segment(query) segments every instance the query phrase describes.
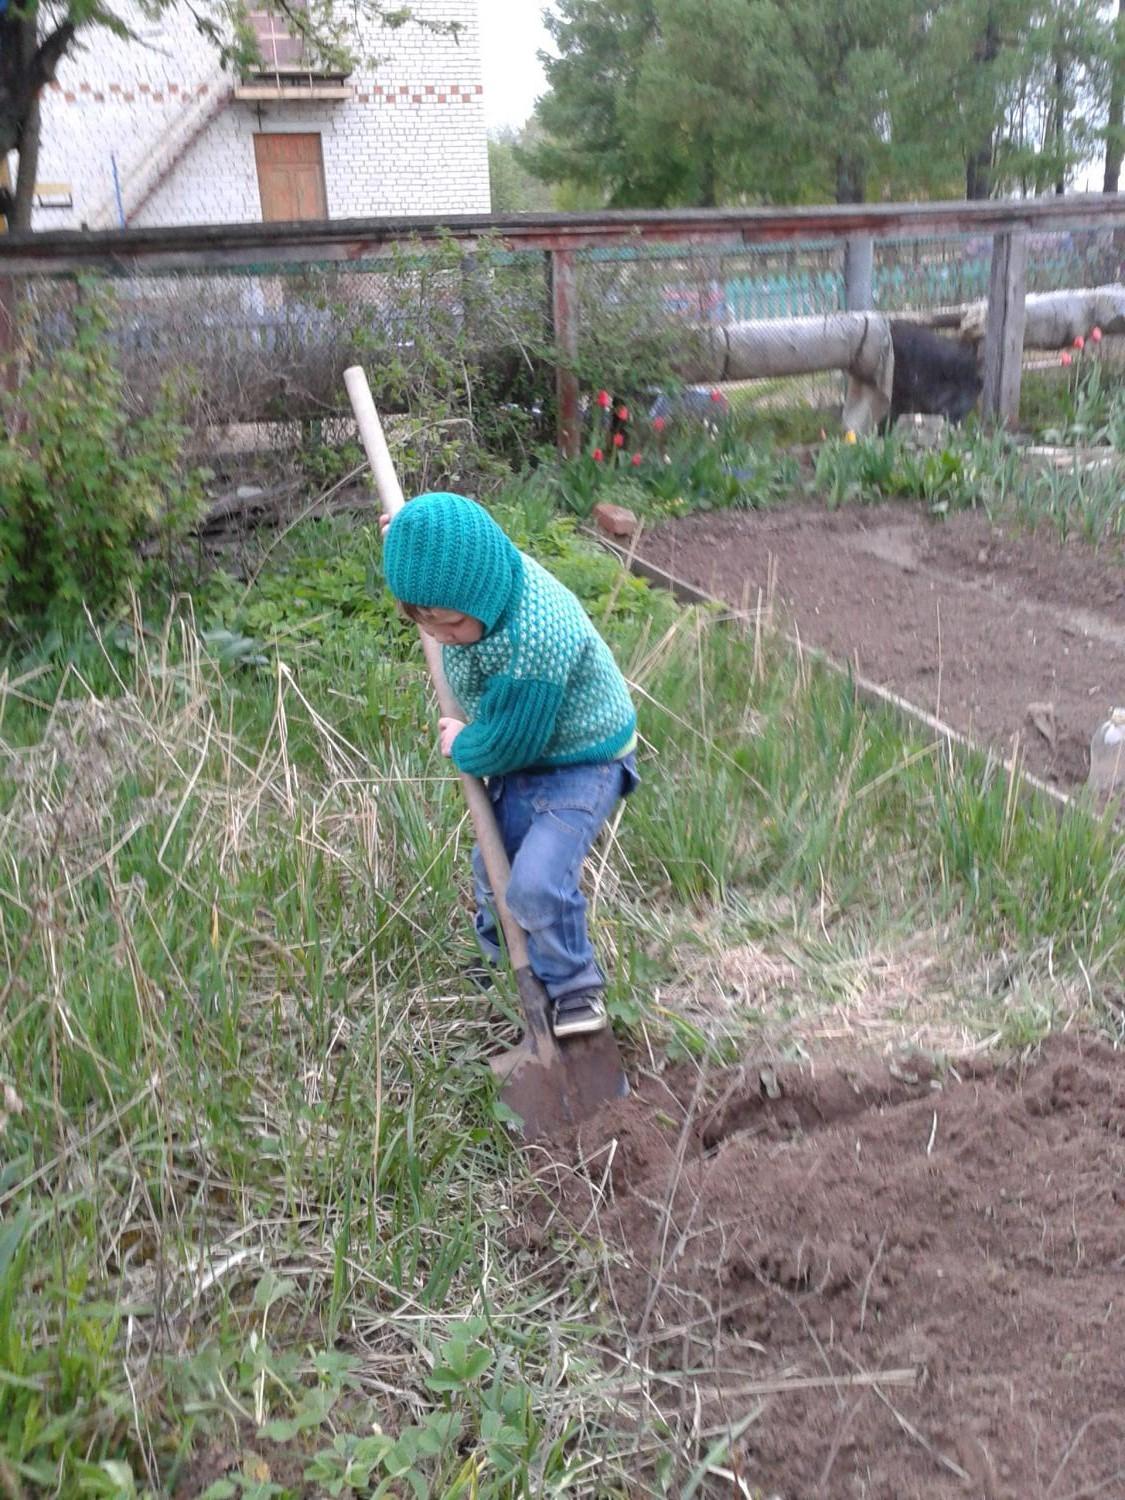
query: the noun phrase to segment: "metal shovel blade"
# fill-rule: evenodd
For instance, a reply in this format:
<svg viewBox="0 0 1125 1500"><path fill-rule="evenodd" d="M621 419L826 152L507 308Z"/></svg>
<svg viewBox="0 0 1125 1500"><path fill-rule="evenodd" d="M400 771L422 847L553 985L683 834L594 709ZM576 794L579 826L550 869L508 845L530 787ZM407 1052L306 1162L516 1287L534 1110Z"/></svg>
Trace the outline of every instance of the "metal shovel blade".
<svg viewBox="0 0 1125 1500"><path fill-rule="evenodd" d="M550 1030L547 992L528 967L516 972L526 1029L520 1043L490 1065L497 1076L504 1079L499 1098L520 1119L522 1135L528 1140L548 1140L592 1116L605 1104L625 1098L630 1090L618 1046L611 1029L559 1042Z"/></svg>

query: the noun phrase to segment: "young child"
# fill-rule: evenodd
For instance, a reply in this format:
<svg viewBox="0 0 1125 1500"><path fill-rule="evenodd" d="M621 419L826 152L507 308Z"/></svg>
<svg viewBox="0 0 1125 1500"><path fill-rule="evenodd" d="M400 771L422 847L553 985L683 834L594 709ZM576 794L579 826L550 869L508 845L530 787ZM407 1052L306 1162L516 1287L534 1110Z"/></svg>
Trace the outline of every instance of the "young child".
<svg viewBox="0 0 1125 1500"><path fill-rule="evenodd" d="M456 494L430 493L411 501L388 523L384 517L384 579L405 612L442 645L443 670L468 722L443 717L439 722L440 748L459 769L486 781L512 872L506 895L510 910L527 934L530 964L551 998L553 1031L559 1038L602 1030L608 1022L602 996L605 980L590 943L580 877L586 855L617 802L635 787L636 714L626 684L607 647L574 595L531 558L522 554L480 505ZM499 933L483 859L473 847L477 941L490 964L500 960Z"/></svg>

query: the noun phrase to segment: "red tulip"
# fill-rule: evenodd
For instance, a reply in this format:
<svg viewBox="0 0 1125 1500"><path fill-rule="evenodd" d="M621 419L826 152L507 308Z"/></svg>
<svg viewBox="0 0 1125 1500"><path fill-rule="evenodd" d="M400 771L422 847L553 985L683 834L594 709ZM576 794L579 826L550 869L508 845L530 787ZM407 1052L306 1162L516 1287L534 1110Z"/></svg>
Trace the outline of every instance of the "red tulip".
<svg viewBox="0 0 1125 1500"><path fill-rule="evenodd" d="M624 446L625 438L623 433L618 432L613 435L613 443L616 448L620 448Z"/></svg>
<svg viewBox="0 0 1125 1500"><path fill-rule="evenodd" d="M1103 338L1102 331L1099 326L1095 325L1092 329L1090 335L1090 339L1095 343L1099 343Z"/></svg>
<svg viewBox="0 0 1125 1500"><path fill-rule="evenodd" d="M592 457L595 463L601 463L605 457L601 448L596 448L593 452Z"/></svg>
<svg viewBox="0 0 1125 1500"><path fill-rule="evenodd" d="M717 404L723 401L724 398L722 392L717 389L711 389L710 396L711 401Z"/></svg>
<svg viewBox="0 0 1125 1500"><path fill-rule="evenodd" d="M629 412L627 407L623 405L617 409L616 415L619 420L626 423L629 419Z"/></svg>
<svg viewBox="0 0 1125 1500"><path fill-rule="evenodd" d="M1084 349L1085 345L1085 340L1082 335L1077 335L1074 340L1073 347L1080 351Z"/></svg>
<svg viewBox="0 0 1125 1500"><path fill-rule="evenodd" d="M661 433L665 430L666 424L665 418L658 416L653 421L653 428L657 433Z"/></svg>
<svg viewBox="0 0 1125 1500"><path fill-rule="evenodd" d="M597 395L597 404L603 409L607 409L612 405L610 393L606 390L602 388Z"/></svg>
<svg viewBox="0 0 1125 1500"><path fill-rule="evenodd" d="M1072 362L1072 356L1068 351L1064 351L1060 356L1060 364L1064 366L1069 366Z"/></svg>
<svg viewBox="0 0 1125 1500"><path fill-rule="evenodd" d="M639 453L633 453L631 460L632 466L639 467L642 462L642 455Z"/></svg>

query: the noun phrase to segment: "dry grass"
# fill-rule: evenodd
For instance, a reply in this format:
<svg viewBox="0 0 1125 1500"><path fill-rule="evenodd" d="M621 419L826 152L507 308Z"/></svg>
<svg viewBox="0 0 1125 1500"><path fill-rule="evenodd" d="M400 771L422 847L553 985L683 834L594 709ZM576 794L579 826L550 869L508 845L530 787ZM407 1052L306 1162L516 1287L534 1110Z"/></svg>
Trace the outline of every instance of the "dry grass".
<svg viewBox="0 0 1125 1500"><path fill-rule="evenodd" d="M468 833L454 783L434 756L419 672L343 628L295 668L282 648L267 671L224 664L183 607L154 634L135 618L123 642L100 641L65 667L0 679L0 1044L4 1162L0 1170L0 1416L19 1435L2 1482L68 1493L95 1483L156 1495L192 1468L192 1454L222 1437L233 1469L261 1450L297 1466L351 1462L374 1428L431 1444L408 1457L427 1493L455 1494L471 1473L478 1495L681 1493L700 1469L722 1470L709 1425L696 1420L687 1365L683 1420L654 1432L655 1386L671 1373L631 1345L615 1316L596 1229L613 1159L601 1165L582 1234L559 1232L548 1257L526 1262L517 1229L530 1209L528 1167L496 1119L485 1057L515 1017L504 985L491 1014L457 980L470 948L462 890ZM895 727L872 722L804 663L793 670L762 631L749 641L689 614L661 635L641 623L619 643L645 703L644 788L593 862L592 892L614 1007L638 1067L660 1071L670 1050L706 1072L754 1041L792 1050L910 1040L937 1047L1035 1031L1074 1007L1076 979L1088 1014L1113 981L1112 866L1096 841L1083 846L1103 899L1079 968L1077 926L1053 946L1017 934L1001 961L958 882L950 830L927 841L903 823L923 777L945 776L949 808L999 819L1013 883L1032 858L1039 825L902 744ZM919 868L945 869L941 916L920 898ZM822 745L818 758L789 758L807 735ZM462 1346L471 1365L443 1375Z"/></svg>

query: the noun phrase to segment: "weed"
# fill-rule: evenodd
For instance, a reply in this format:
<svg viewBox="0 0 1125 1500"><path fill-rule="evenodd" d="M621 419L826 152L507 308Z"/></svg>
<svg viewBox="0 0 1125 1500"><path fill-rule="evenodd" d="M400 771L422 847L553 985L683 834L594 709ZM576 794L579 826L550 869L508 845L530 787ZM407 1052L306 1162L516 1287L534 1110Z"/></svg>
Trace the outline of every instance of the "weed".
<svg viewBox="0 0 1125 1500"><path fill-rule="evenodd" d="M315 488L324 490L345 480L358 471L362 472L365 461L362 449L358 443L349 440L333 444L325 432L323 423L311 423L308 428L306 438L298 453L298 460L301 471Z"/></svg>
<svg viewBox="0 0 1125 1500"><path fill-rule="evenodd" d="M529 1266L516 1233L537 1187L500 1122L485 1055L512 1032L513 997L501 983L491 1013L458 979L472 946L465 879L469 835L457 783L434 748L433 717L415 647L381 595L371 536L337 523L296 527L250 590L227 583L161 620L64 640L0 682L0 940L7 964L0 990L0 1421L8 1482L65 1494L426 1494L512 1500L524 1494L627 1494L650 1472L654 1493L681 1494L711 1446L672 1416L638 1455L647 1409L620 1394L638 1368L603 1293L601 1250L551 1220L540 1260ZM586 547L531 481L508 493L502 515L511 534L584 594L634 683L641 713L643 784L592 865L591 908L625 1045L698 1059L730 1056L750 1025L786 1025L799 1004L857 1005L896 935L923 926L948 953L1009 954L1025 986L1010 1028L1029 1033L1072 975L1095 1006L1119 989L1125 943L1121 848L1110 825L1019 798L986 758L960 770L858 703L849 685L788 652L762 621L743 630L675 607ZM714 1008L723 942L769 968L745 1013L682 1010L667 988L684 973ZM980 1002L970 1024L995 1032L998 1007Z"/></svg>

